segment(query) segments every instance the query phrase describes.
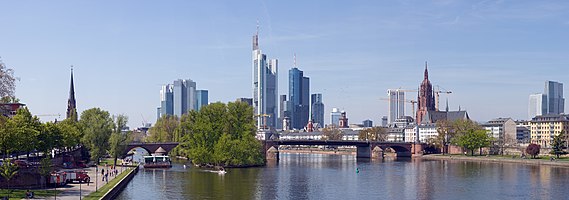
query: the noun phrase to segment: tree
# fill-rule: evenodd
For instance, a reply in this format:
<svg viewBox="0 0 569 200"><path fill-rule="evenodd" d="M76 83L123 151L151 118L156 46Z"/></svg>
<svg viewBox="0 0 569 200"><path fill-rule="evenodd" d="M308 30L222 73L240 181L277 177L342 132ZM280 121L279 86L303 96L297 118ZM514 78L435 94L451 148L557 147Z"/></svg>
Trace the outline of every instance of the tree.
<svg viewBox="0 0 569 200"><path fill-rule="evenodd" d="M335 125L331 125L322 129L322 139L325 140L342 140L343 136L343 132L336 126Z"/></svg>
<svg viewBox="0 0 569 200"><path fill-rule="evenodd" d="M177 116L173 115L166 115L157 120L156 124L149 130L150 134L148 138L148 141L153 142L169 142L180 141L175 136L175 131L179 125L179 121Z"/></svg>
<svg viewBox="0 0 569 200"><path fill-rule="evenodd" d="M10 181L17 175L18 171L18 167L14 164L12 163L8 160L4 160L4 162L0 167L0 176L1 176L5 179L9 186ZM12 192L12 190L10 190L9 194L13 193Z"/></svg>
<svg viewBox="0 0 569 200"><path fill-rule="evenodd" d="M78 122L70 118L71 119L66 119L56 124L58 127L61 133L62 139L62 146L66 148L71 148L76 146L80 144L83 136L80 131Z"/></svg>
<svg viewBox="0 0 569 200"><path fill-rule="evenodd" d="M114 165L116 166L118 157L123 155L122 154L126 149L130 139L129 136L129 132L123 132L126 126L127 128L128 117L124 115L119 115L115 117L114 129L113 132L110 137L109 141L110 145L109 154L113 157L114 161Z"/></svg>
<svg viewBox="0 0 569 200"><path fill-rule="evenodd" d="M557 158L559 158L559 156L566 153L567 152L563 151L563 147L565 142L563 139L563 134L559 134L559 135L554 136L552 146L552 151L549 153L556 155Z"/></svg>
<svg viewBox="0 0 569 200"><path fill-rule="evenodd" d="M39 135L38 138L38 145L37 150L44 153L46 155L54 148L63 146L63 137L60 128L56 124L51 122L46 122L48 123L43 124L42 130Z"/></svg>
<svg viewBox="0 0 569 200"><path fill-rule="evenodd" d="M16 135L12 129L12 128L8 122L9 120L10 119L2 115L0 115L0 150L2 154L3 152L3 158L6 158L9 153L17 150L16 146L18 137L17 139Z"/></svg>
<svg viewBox="0 0 569 200"><path fill-rule="evenodd" d="M82 141L90 150L91 158L97 162L98 165L99 159L104 156L109 147L109 139L112 132L114 123L107 111L104 111L99 108L92 108L87 110L86 110L81 114L81 118L79 122L81 129L84 134Z"/></svg>
<svg viewBox="0 0 569 200"><path fill-rule="evenodd" d="M388 134L385 128L380 127L376 126L376 127L367 128L367 129L360 130L358 135L358 139L364 141L385 141L387 140Z"/></svg>
<svg viewBox="0 0 569 200"><path fill-rule="evenodd" d="M10 130L15 134L16 142L16 150L19 151L26 152L28 157L30 152L36 149L38 149L40 144L38 139L42 129L42 125L37 116L32 116L28 108L24 107L18 110L15 116L8 120L8 124Z"/></svg>
<svg viewBox="0 0 569 200"><path fill-rule="evenodd" d="M6 67L6 65L0 59L0 97L13 97L15 92L15 83L17 79L14 75L14 70Z"/></svg>
<svg viewBox="0 0 569 200"><path fill-rule="evenodd" d="M436 122L436 128L438 133L436 137L435 138L431 138L431 142L436 146L440 148L441 148L443 154L448 153L448 146L455 137L456 137L457 133L455 130L455 127L460 125L467 124L467 127L471 125L466 122L459 121L455 122L451 122L446 120L441 120ZM457 123L459 124L454 124Z"/></svg>
<svg viewBox="0 0 569 200"><path fill-rule="evenodd" d="M531 158L536 158L537 155L539 155L541 146L536 144L533 144L533 143L529 145L528 146L526 149L526 153L527 153L533 157Z"/></svg>
<svg viewBox="0 0 569 200"><path fill-rule="evenodd" d="M463 147L471 151L471 155L473 156L474 154L474 150L480 148L489 146L491 142L491 138L490 137L485 130L477 129L479 130L469 130L464 134L459 136L456 141L458 145Z"/></svg>
<svg viewBox="0 0 569 200"><path fill-rule="evenodd" d="M52 169L52 162L49 156L44 157L46 158L41 159L40 164L39 172L42 177L41 186L43 187L46 182L47 184L48 177L51 173Z"/></svg>

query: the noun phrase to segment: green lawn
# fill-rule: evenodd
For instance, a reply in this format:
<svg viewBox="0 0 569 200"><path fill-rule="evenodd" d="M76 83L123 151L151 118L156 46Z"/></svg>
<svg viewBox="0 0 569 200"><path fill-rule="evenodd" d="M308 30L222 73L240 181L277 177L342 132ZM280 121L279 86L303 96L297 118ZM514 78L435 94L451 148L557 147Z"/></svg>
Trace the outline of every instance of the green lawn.
<svg viewBox="0 0 569 200"><path fill-rule="evenodd" d="M112 158L109 158L101 160L99 165L103 165L104 166L105 164L109 165L109 166L114 164L114 159ZM121 160L119 158L117 161L117 165L120 165L121 164Z"/></svg>
<svg viewBox="0 0 569 200"><path fill-rule="evenodd" d="M47 190L29 190L34 192L34 197L37 198L54 196L56 191L58 195L61 191L60 190L54 191L53 189L49 189ZM25 198L25 194L27 190L18 189L14 189L10 195L10 199L21 199ZM10 190L8 189L0 189L0 197L8 196L8 195L10 192Z"/></svg>
<svg viewBox="0 0 569 200"><path fill-rule="evenodd" d="M133 170L133 168L129 168L123 172L113 179L107 184L106 184L102 187L96 192L94 192L83 198L83 199L88 200L97 200L103 197L104 193L105 194L112 188L121 180Z"/></svg>

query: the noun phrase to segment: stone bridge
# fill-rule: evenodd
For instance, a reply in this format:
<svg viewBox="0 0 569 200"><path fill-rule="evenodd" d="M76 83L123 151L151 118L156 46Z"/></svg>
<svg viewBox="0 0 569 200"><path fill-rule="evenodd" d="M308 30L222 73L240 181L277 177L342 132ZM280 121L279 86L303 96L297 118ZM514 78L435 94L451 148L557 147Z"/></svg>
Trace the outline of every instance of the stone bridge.
<svg viewBox="0 0 569 200"><path fill-rule="evenodd" d="M176 142L167 142L161 143L157 142L159 143L132 143L128 144L126 149L125 150L122 155L125 155L131 150L139 147L145 149L148 153L152 154L156 152L160 147L166 151L165 155L166 155L173 149L180 144Z"/></svg>
<svg viewBox="0 0 569 200"><path fill-rule="evenodd" d="M389 148L393 149L396 153L398 157L410 157L413 155L418 155L422 153L423 145L406 142L395 142L373 141L359 141L337 140L263 140L264 147L264 151L267 155L267 159L274 159L278 160L278 147L281 145L300 145L323 146L357 146L356 158L383 158L383 151Z"/></svg>

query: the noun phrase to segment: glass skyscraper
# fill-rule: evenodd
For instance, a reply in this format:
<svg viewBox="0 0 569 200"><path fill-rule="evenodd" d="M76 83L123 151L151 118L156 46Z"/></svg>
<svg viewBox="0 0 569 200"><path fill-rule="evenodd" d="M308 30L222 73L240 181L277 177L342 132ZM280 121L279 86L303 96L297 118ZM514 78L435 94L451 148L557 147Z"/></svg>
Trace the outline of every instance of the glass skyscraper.
<svg viewBox="0 0 569 200"><path fill-rule="evenodd" d="M294 129L302 129L308 124L310 107L309 78L304 76L303 71L299 70L299 69L295 67L289 70L289 100L292 105L292 110L290 118L292 127Z"/></svg>
<svg viewBox="0 0 569 200"><path fill-rule="evenodd" d="M201 108L202 107L208 105L208 90L197 90L196 92L197 98L196 109L198 112Z"/></svg>
<svg viewBox="0 0 569 200"><path fill-rule="evenodd" d="M266 128L268 129L276 127L278 115L277 99L278 91L278 60L274 59L268 60L266 55L261 52L258 41L258 31L257 34L253 36L252 66L253 70L253 105L258 129L262 129Z"/></svg>
<svg viewBox="0 0 569 200"><path fill-rule="evenodd" d="M319 94L312 94L311 97L311 118L313 122L313 123L317 123L319 126L323 128L325 124L324 123L324 105L322 101L322 94L318 93Z"/></svg>
<svg viewBox="0 0 569 200"><path fill-rule="evenodd" d="M179 79L175 80L173 84L167 84L162 86L160 92L160 106L157 110L159 114L159 118L166 115L175 115L179 117L191 110L195 110L197 108L196 83L190 79L185 80Z"/></svg>
<svg viewBox="0 0 569 200"><path fill-rule="evenodd" d="M547 96L548 113L551 114L559 114L564 113L564 105L563 88L563 84L558 82L552 81L546 81L545 86L545 93Z"/></svg>
<svg viewBox="0 0 569 200"><path fill-rule="evenodd" d="M394 124L395 120L401 117L405 116L405 98L404 91L396 89L393 90L391 89L388 90L389 105L388 122L390 124ZM415 113L412 114L415 115Z"/></svg>

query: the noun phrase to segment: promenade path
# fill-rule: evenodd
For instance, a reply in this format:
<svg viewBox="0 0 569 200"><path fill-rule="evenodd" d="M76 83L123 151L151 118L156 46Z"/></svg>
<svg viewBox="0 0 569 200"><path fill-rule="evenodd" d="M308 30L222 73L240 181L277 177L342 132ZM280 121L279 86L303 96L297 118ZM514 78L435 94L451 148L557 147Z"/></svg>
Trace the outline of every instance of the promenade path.
<svg viewBox="0 0 569 200"><path fill-rule="evenodd" d="M84 197L95 191L95 187L100 188L108 182L106 181L102 181L101 170L103 168L105 169L105 173L111 166L106 167L104 166L99 166L97 173L95 167L85 168L84 169L88 174L91 180L89 184L85 183L81 183L81 192L80 191L80 186L78 182L67 184L66 186L57 188L58 191L62 191L57 196L57 200L78 200L81 193L81 196ZM126 171L127 167L122 168L121 172L121 167L117 167L119 175L122 171ZM52 200L56 197L49 197L45 198L41 197L37 197L34 199L47 199ZM109 172L108 180L109 182L117 176L111 176ZM97 183L94 182L97 181Z"/></svg>

